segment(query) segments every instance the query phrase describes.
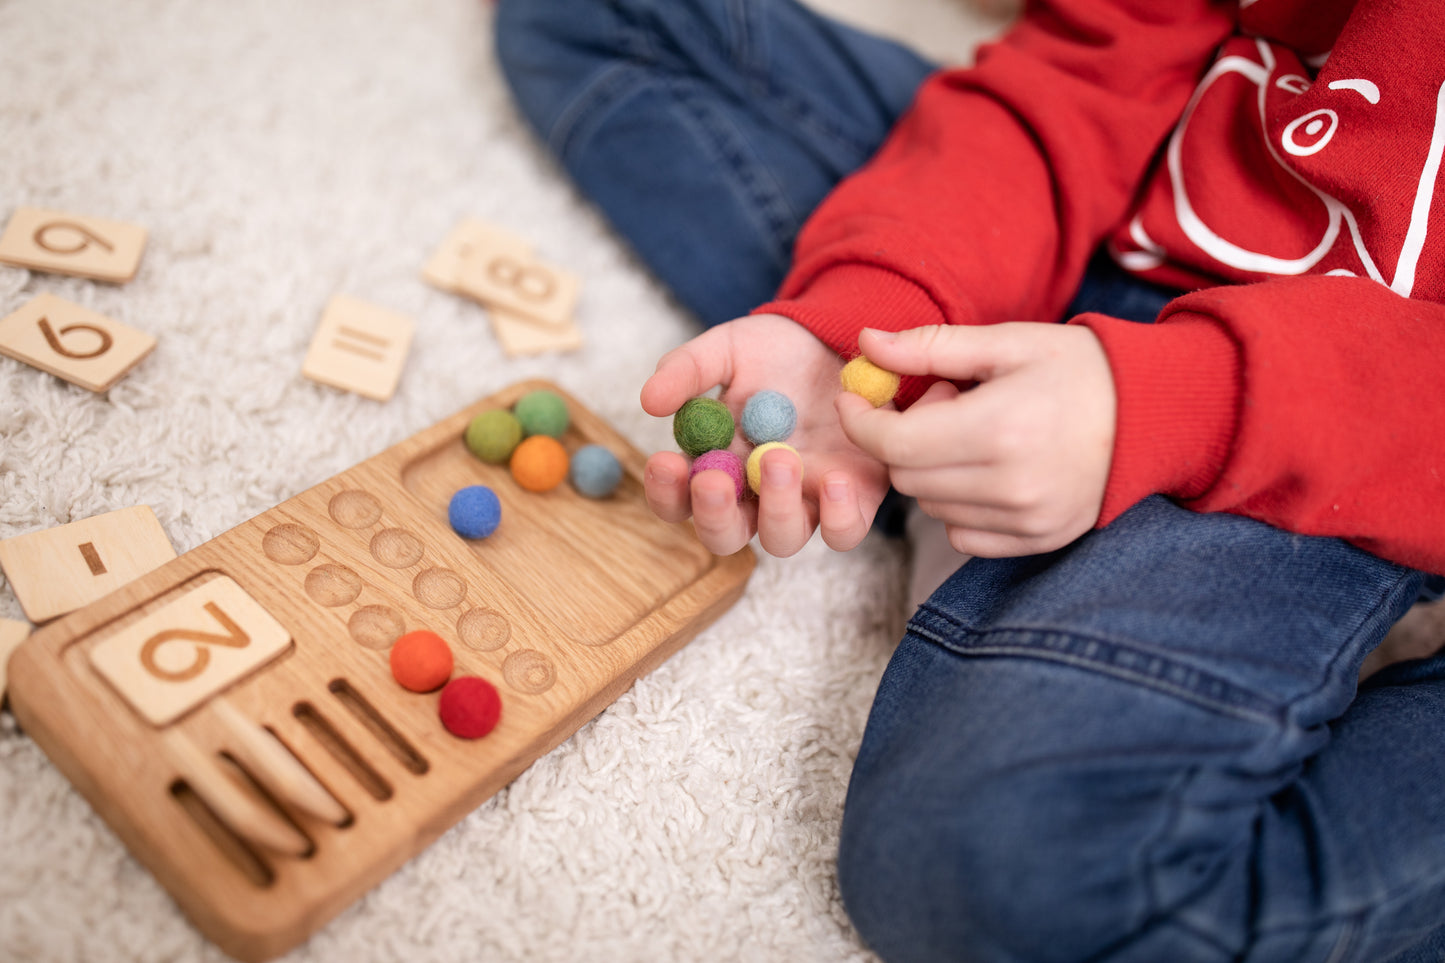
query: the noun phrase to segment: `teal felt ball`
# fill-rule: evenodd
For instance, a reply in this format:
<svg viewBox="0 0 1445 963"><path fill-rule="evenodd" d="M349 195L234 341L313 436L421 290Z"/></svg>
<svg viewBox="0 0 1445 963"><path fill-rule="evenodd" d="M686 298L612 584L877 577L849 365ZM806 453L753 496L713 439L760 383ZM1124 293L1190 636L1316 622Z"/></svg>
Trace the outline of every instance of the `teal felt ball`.
<svg viewBox="0 0 1445 963"><path fill-rule="evenodd" d="M735 424L730 412L722 402L710 398L698 397L685 402L674 416L673 431L675 440L684 453L694 458L707 451L727 448L735 435Z"/></svg>
<svg viewBox="0 0 1445 963"><path fill-rule="evenodd" d="M773 390L763 390L752 395L747 401L740 416L740 425L746 438L756 445L772 442L785 441L796 429L797 417L795 406L785 395Z"/></svg>
<svg viewBox="0 0 1445 963"><path fill-rule="evenodd" d="M569 469L569 479L575 489L586 497L599 499L610 496L621 482L623 471L619 461L611 451L601 445L589 444L578 449L572 456Z"/></svg>
<svg viewBox="0 0 1445 963"><path fill-rule="evenodd" d="M537 389L521 396L513 406L513 412L521 425L525 436L545 435L560 439L570 425L570 417L565 400L554 392L544 389Z"/></svg>

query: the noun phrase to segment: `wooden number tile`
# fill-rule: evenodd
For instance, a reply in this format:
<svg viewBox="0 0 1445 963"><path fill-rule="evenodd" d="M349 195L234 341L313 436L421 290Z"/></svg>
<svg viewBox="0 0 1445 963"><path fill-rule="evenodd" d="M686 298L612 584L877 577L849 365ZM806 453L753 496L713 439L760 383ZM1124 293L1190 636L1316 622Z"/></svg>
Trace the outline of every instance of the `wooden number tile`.
<svg viewBox="0 0 1445 963"><path fill-rule="evenodd" d="M146 356L155 346L155 338L103 315L48 293L42 293L0 321L0 354L4 354L94 392L105 392Z"/></svg>
<svg viewBox="0 0 1445 963"><path fill-rule="evenodd" d="M438 246L422 269L423 279L436 287L452 293L461 293L458 284L463 259L476 249L507 254L527 261L533 258L532 246L524 239L501 228L477 218L467 217L460 220Z"/></svg>
<svg viewBox="0 0 1445 963"><path fill-rule="evenodd" d="M149 506L135 506L0 541L0 564L29 620L39 623L82 607L176 557L175 551Z"/></svg>
<svg viewBox="0 0 1445 963"><path fill-rule="evenodd" d="M412 341L414 323L410 318L349 296L337 295L326 306L302 368L303 374L312 380L380 401L387 401L394 393Z"/></svg>
<svg viewBox="0 0 1445 963"><path fill-rule="evenodd" d="M7 684L7 670L9 657L30 634L31 630L29 623L17 620L0 618L0 703L3 703Z"/></svg>
<svg viewBox="0 0 1445 963"><path fill-rule="evenodd" d="M540 354L551 351L568 351L580 348L583 342L581 331L573 321L568 321L560 325L539 324L524 316L515 314L506 309L493 306L488 309L494 333L503 349L511 357Z"/></svg>
<svg viewBox="0 0 1445 963"><path fill-rule="evenodd" d="M164 726L282 653L290 646L290 632L228 576L219 576L178 594L165 604L98 643L90 652L90 662L141 716L157 726Z"/></svg>
<svg viewBox="0 0 1445 963"><path fill-rule="evenodd" d="M0 261L22 267L119 283L131 280L137 271L147 238L147 229L135 224L26 207L16 210L0 238Z"/></svg>
<svg viewBox="0 0 1445 963"><path fill-rule="evenodd" d="M520 257L511 252L474 248L462 256L458 280L459 291L490 307L501 307L543 324L562 325L569 323L573 315L580 288L580 278L544 261Z"/></svg>

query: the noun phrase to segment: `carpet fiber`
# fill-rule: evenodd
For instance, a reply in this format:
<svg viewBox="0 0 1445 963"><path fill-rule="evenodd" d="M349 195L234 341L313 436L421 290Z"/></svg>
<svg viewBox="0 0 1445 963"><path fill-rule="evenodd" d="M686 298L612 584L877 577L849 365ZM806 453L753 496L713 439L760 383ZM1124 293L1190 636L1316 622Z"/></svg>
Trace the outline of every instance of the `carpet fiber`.
<svg viewBox="0 0 1445 963"><path fill-rule="evenodd" d="M0 357L0 539L133 505L151 505L176 549L182 553L514 381L541 376L563 385L645 451L671 447L670 426L641 412L636 394L659 356L694 333L693 325L570 187L513 114L491 52L490 5L468 0L233 0L0 0L0 217L30 205L141 223L151 235L138 277L120 287L0 266L0 317L48 291L156 336L156 350L109 392L96 395ZM873 690L903 621L903 546L872 536L858 551L837 555L816 542L787 562L763 558L744 600L670 661L291 954L288 961L868 960L839 905L833 866L842 798ZM0 960L29 962L222 960L7 713L0 717ZM511 360L500 350L481 307L423 284L418 269L460 216L489 219L531 240L539 255L582 276L578 321L586 346L574 352ZM323 304L342 292L415 318L415 340L395 397L382 404L308 382L299 371ZM834 1L827 8L921 39L934 56L963 55L988 24L949 0L900 5ZM9 584L0 586L0 617L23 617Z"/></svg>

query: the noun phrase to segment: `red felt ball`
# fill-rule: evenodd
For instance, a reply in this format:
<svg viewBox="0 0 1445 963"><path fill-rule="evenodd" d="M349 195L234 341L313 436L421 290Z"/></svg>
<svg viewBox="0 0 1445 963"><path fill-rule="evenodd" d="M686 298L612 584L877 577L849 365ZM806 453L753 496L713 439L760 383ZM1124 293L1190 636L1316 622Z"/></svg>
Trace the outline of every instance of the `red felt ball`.
<svg viewBox="0 0 1445 963"><path fill-rule="evenodd" d="M475 739L486 735L496 726L501 714L501 699L495 687L485 680L475 676L460 676L447 683L439 698L439 713L442 723L449 732L461 738Z"/></svg>
<svg viewBox="0 0 1445 963"><path fill-rule="evenodd" d="M453 655L445 640L430 630L421 629L404 634L394 643L390 655L390 667L395 680L410 691L421 693L433 691L443 685L450 676L453 669Z"/></svg>

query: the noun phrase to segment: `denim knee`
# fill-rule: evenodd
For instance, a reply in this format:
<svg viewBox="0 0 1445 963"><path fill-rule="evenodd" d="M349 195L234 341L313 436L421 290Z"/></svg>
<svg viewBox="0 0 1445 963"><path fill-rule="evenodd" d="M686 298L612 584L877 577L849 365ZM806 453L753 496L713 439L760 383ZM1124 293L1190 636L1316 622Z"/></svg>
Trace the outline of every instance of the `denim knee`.
<svg viewBox="0 0 1445 963"><path fill-rule="evenodd" d="M1253 802L1213 786L1208 803L1198 803L1202 780L1170 747L1170 724L1150 725L1149 716L1173 712L1175 727L1206 727L1203 710L1181 704L1175 714L1166 697L1070 667L1029 659L963 659L911 634L901 644L883 684L850 782L840 841L838 872L844 904L860 935L888 962L959 961L1071 963L1084 959L1222 963L1235 958L1247 920L1246 891ZM1220 730L1220 740L1244 743L1264 735L1261 727L1247 722ZM1114 742L1081 730L1120 722L1132 731Z"/></svg>
<svg viewBox="0 0 1445 963"><path fill-rule="evenodd" d="M613 4L585 0L500 0L494 22L494 40L499 66L523 115L545 140L560 113L570 104L603 62L621 53L607 49L610 41L615 36ZM578 55L582 44L591 46L591 53Z"/></svg>

